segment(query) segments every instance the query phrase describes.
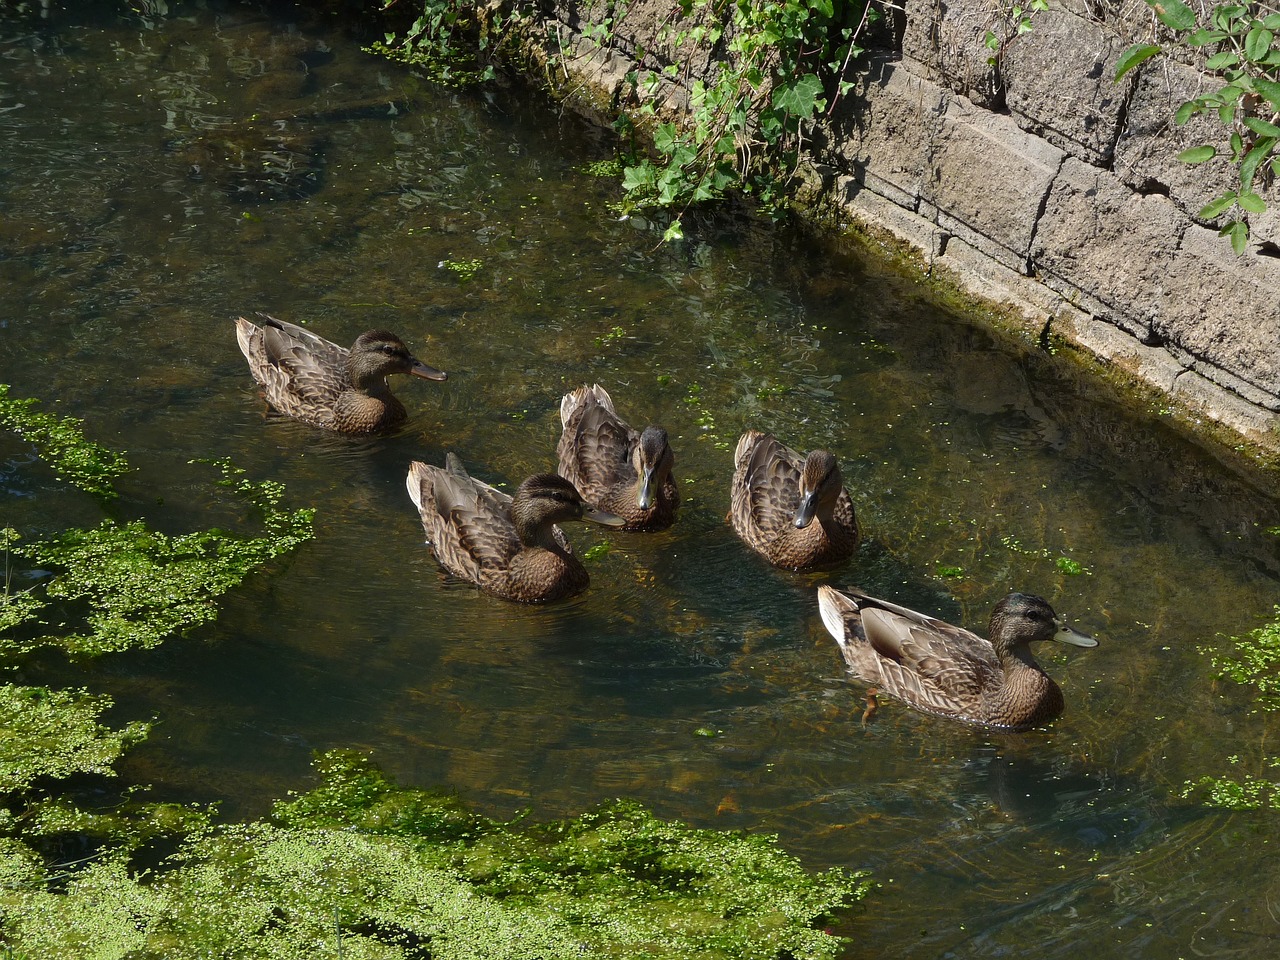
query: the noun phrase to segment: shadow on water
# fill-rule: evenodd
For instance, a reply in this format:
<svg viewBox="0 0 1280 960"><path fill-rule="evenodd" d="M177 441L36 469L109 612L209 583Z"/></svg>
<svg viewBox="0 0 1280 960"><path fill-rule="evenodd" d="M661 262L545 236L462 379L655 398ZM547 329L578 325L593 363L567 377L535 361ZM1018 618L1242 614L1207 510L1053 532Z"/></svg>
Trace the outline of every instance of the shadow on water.
<svg viewBox="0 0 1280 960"><path fill-rule="evenodd" d="M233 522L208 494L212 470L187 461L223 455L317 510L315 541L223 601L218 625L150 651L72 666L37 656L25 673L110 692L122 718L157 717L153 736L124 760L121 772L166 799L221 802L229 816L254 816L307 780L313 750L365 748L406 784L449 787L487 812L562 815L623 794L697 824L774 831L812 866L870 867L883 885L851 921L855 955L1051 956L1273 955L1279 880L1263 817L1213 815L1176 799L1184 781L1221 769L1225 753L1256 764L1266 743L1241 693L1216 687L1201 646L1216 648L1270 616L1280 575L1273 479L1235 470L1065 357L967 322L874 253L732 214L689 222L683 243L658 246L659 226L616 215L617 186L583 172L610 149L599 133L544 102L512 90L446 91L371 56L300 9L202 3L118 18L108 4L69 4L34 22L0 8L0 136L11 145L0 181L0 280L6 292L0 380L88 423L92 437L127 450L134 468L113 511L176 531ZM440 574L403 487L408 462L459 453L476 476L511 488L528 474L553 468L560 394L584 381L605 383L631 422L662 422L671 434L683 503L677 525L651 537L570 525L570 541L590 555L591 590L549 608L504 604ZM888 703L864 726L864 697L817 618L813 589L821 582L852 584L979 630L1008 589L1034 591L1103 643L1093 651L1038 652L1067 695L1067 713L1047 731L997 738ZM263 309L347 344L368 327L389 327L450 380L394 384L411 417L396 436L350 441L264 415L233 337L232 317ZM724 521L735 438L749 426L837 454L867 537L859 555L843 569L805 576L774 571L743 548ZM98 507L45 474L20 442L2 439L0 465L11 524L35 536L100 519Z"/></svg>

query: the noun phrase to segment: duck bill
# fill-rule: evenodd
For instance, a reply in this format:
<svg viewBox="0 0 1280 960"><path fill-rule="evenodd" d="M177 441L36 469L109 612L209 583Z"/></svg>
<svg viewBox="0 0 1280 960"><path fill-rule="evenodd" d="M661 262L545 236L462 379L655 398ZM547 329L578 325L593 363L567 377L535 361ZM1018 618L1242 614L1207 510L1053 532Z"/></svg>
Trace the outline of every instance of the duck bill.
<svg viewBox="0 0 1280 960"><path fill-rule="evenodd" d="M816 492L810 492L803 496L797 509L794 520L795 527L799 529L807 527L814 518L817 504L817 497Z"/></svg>
<svg viewBox="0 0 1280 960"><path fill-rule="evenodd" d="M410 375L425 379L436 381L445 381L448 377L447 373L415 359L413 365L408 372Z"/></svg>
<svg viewBox="0 0 1280 960"><path fill-rule="evenodd" d="M1076 630L1060 620L1055 620L1058 630L1052 640L1070 645L1085 648L1091 648L1098 646L1098 641L1093 637Z"/></svg>
<svg viewBox="0 0 1280 960"><path fill-rule="evenodd" d="M608 512L589 507L584 507L582 520L596 523L612 527L619 527L624 526L626 522L623 518Z"/></svg>
<svg viewBox="0 0 1280 960"><path fill-rule="evenodd" d="M636 501L639 508L646 511L652 507L654 500L653 490L654 486L653 469L650 467L643 469L637 486Z"/></svg>

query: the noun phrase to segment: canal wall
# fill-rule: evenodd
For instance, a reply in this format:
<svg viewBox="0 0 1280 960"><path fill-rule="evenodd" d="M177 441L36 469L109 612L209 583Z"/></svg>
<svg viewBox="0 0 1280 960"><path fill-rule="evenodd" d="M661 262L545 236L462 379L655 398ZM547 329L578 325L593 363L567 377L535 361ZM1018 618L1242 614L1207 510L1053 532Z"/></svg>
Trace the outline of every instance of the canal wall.
<svg viewBox="0 0 1280 960"><path fill-rule="evenodd" d="M1238 257L1218 231L1222 223L1196 218L1203 205L1237 183L1235 169L1222 159L1191 168L1175 159L1180 150L1219 139L1215 121L1197 119L1178 127L1172 116L1182 101L1213 89L1213 81L1188 64L1160 56L1114 84L1114 64L1131 43L1158 36L1148 5L1132 0L1050 0L1051 8L1034 16L1031 30L1017 35L988 0L907 0L868 31L854 87L810 133L808 169L818 206L909 243L924 271L946 276L966 293L1006 307L1035 334L1058 336L1156 389L1193 418L1210 417L1273 454L1280 446L1280 198L1274 187L1261 192L1272 208L1253 219L1249 249ZM662 115L685 114L691 88L725 52L721 47L674 46L671 27L680 28L679 6L669 0L632 0L628 3L542 0L526 50L565 96L587 107L635 109L647 95ZM650 94L626 81L631 71L659 79ZM989 31L1008 38L994 60L983 40Z"/></svg>

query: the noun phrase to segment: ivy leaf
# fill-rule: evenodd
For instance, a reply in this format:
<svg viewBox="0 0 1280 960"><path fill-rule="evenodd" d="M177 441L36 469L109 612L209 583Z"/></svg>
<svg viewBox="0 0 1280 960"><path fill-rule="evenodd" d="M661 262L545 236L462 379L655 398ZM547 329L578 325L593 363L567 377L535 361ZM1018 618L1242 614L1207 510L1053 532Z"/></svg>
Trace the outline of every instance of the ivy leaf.
<svg viewBox="0 0 1280 960"><path fill-rule="evenodd" d="M1148 4L1152 7L1158 18L1164 25L1177 32L1186 32L1192 30L1196 24L1196 18L1194 12L1180 0L1147 0Z"/></svg>
<svg viewBox="0 0 1280 960"><path fill-rule="evenodd" d="M815 74L805 74L793 80L780 85L774 94L774 107L791 116L804 118L811 117L825 106L825 101L820 99L822 88L822 81Z"/></svg>
<svg viewBox="0 0 1280 960"><path fill-rule="evenodd" d="M682 227L681 220L677 218L668 226L663 235L663 242L667 242L675 240L680 240L684 238Z"/></svg>
<svg viewBox="0 0 1280 960"><path fill-rule="evenodd" d="M1114 80L1119 81L1126 73L1147 60L1162 52L1161 47L1153 44L1136 44L1128 49L1121 57L1116 66Z"/></svg>
<svg viewBox="0 0 1280 960"><path fill-rule="evenodd" d="M1209 160L1216 156L1216 148L1211 145L1205 145L1189 149L1182 152L1177 155L1177 159L1183 163L1192 164L1198 164Z"/></svg>

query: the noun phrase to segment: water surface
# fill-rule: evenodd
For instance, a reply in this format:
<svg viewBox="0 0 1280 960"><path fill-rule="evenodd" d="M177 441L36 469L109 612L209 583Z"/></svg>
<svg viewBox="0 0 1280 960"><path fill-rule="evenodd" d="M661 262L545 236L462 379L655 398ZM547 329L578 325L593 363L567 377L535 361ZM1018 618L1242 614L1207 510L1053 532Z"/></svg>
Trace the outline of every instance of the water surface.
<svg viewBox="0 0 1280 960"><path fill-rule="evenodd" d="M406 784L449 787L487 813L559 816L623 795L699 825L772 831L809 865L870 868L883 886L849 921L853 956L1274 956L1280 883L1268 818L1212 813L1177 797L1186 779L1224 771L1226 754L1255 771L1269 744L1241 691L1215 681L1202 653L1266 620L1278 595L1277 502L1264 479L1232 470L1216 451L1189 443L1160 412L1118 395L1087 368L955 312L870 249L819 244L799 232L729 215L687 225L688 241L660 246L658 228L616 215L617 186L585 172L611 149L606 137L559 108L513 88L449 91L361 52L357 41L301 12L201 2L117 19L107 4L80 4L38 20L0 13L0 378L131 454L117 516L145 516L176 532L210 523L209 471L187 461L223 455L317 509L317 539L225 601L218 625L152 651L70 666L37 658L30 670L113 694L120 718L157 717L154 734L121 767L164 798L221 802L229 816L261 816L272 799L307 784L314 750L364 748ZM662 422L672 434L684 502L675 528L649 537L570 527L577 549L607 542L586 595L549 609L503 604L439 574L402 484L408 462L457 451L479 477L505 484L553 467L560 395L583 381L604 383L633 422ZM1095 651L1043 651L1069 709L1048 731L990 736L888 704L864 727L862 685L849 681L815 611L814 586L832 578L975 627L1009 588L1039 593L1102 643ZM232 317L261 309L346 343L370 326L394 329L450 381L398 383L412 419L398 436L352 441L266 417L233 336ZM746 427L768 428L799 449L826 445L838 455L868 538L859 556L835 574L780 574L747 553L724 523L733 443ZM100 518L94 502L59 485L16 440L1 439L8 523L33 536ZM469 282L447 267L479 261ZM1083 565L1078 576L1059 571L1060 556Z"/></svg>

